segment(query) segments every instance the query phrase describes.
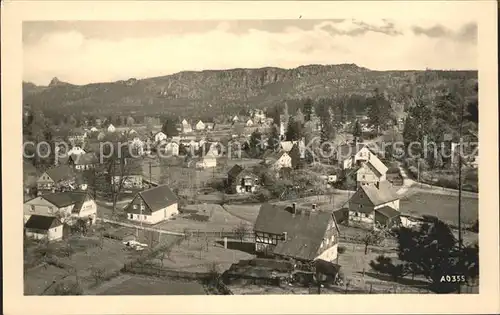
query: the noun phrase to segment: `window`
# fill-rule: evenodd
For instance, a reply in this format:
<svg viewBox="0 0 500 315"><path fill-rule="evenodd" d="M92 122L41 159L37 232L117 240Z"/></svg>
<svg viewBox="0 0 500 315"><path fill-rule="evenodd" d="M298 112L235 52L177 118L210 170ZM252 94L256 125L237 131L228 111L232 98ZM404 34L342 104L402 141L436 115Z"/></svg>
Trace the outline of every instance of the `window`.
<svg viewBox="0 0 500 315"><path fill-rule="evenodd" d="M145 210L145 206L143 205L139 206L141 207L141 210Z"/></svg>
<svg viewBox="0 0 500 315"><path fill-rule="evenodd" d="M364 206L361 204L359 204L359 208L362 208Z"/></svg>
<svg viewBox="0 0 500 315"><path fill-rule="evenodd" d="M364 214L367 219L369 216L369 215L370 214L366 213Z"/></svg>
<svg viewBox="0 0 500 315"><path fill-rule="evenodd" d="M49 213L53 213L53 207L49 206L51 207L48 207L48 211Z"/></svg>
<svg viewBox="0 0 500 315"><path fill-rule="evenodd" d="M133 205L133 209L138 209L138 206L137 205Z"/></svg>
<svg viewBox="0 0 500 315"><path fill-rule="evenodd" d="M133 214L130 214L130 219L133 219Z"/></svg>
<svg viewBox="0 0 500 315"><path fill-rule="evenodd" d="M30 205L30 211L34 212L35 210L35 206L34 205Z"/></svg>
<svg viewBox="0 0 500 315"><path fill-rule="evenodd" d="M147 217L146 215L143 215L143 216L144 221Z"/></svg>

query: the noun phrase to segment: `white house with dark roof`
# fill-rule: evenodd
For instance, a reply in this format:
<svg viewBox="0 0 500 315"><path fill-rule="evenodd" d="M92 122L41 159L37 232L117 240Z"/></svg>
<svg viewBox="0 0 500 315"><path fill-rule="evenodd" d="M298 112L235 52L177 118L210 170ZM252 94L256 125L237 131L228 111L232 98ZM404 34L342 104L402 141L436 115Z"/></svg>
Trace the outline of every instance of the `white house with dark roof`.
<svg viewBox="0 0 500 315"><path fill-rule="evenodd" d="M185 119L183 121L182 119L181 125L181 129L183 133L189 133L193 131L190 123Z"/></svg>
<svg viewBox="0 0 500 315"><path fill-rule="evenodd" d="M82 171L92 169L99 163L99 161L95 153L91 152L92 153L86 153L78 155L74 154L69 156L67 163L71 166L76 170L78 171Z"/></svg>
<svg viewBox="0 0 500 315"><path fill-rule="evenodd" d="M114 125L110 124L109 125L107 128L107 132L112 133L116 131L116 129Z"/></svg>
<svg viewBox="0 0 500 315"><path fill-rule="evenodd" d="M37 190L39 195L45 193L51 193L63 190L72 190L76 180L75 178L75 174L72 167L68 165L60 165L47 170L38 178L37 182Z"/></svg>
<svg viewBox="0 0 500 315"><path fill-rule="evenodd" d="M265 165L267 165L272 169L276 171L278 171L283 168L292 168L292 159L290 155L286 152L284 151L280 151L276 152L269 150L264 154L262 158Z"/></svg>
<svg viewBox="0 0 500 315"><path fill-rule="evenodd" d="M96 218L97 208L95 201L91 195L87 192L57 192L59 193L48 194L36 197L25 202L23 206L24 218L25 222L33 215L58 217L64 223L72 224L78 218L90 219L93 224Z"/></svg>
<svg viewBox="0 0 500 315"><path fill-rule="evenodd" d="M129 220L151 224L155 224L162 221L170 219L179 213L178 208L178 198L167 185L162 185L137 193L133 200L128 204L124 210Z"/></svg>
<svg viewBox="0 0 500 315"><path fill-rule="evenodd" d="M270 205L266 203L261 206L254 228L255 238L255 251L261 253L279 258L292 259L303 262L309 262L319 260L324 260L330 262L336 260L338 255L337 250L339 238L339 229L334 215L329 211L323 211L314 205L309 209L301 209L297 208L295 203L289 206Z"/></svg>
<svg viewBox="0 0 500 315"><path fill-rule="evenodd" d="M371 228L375 227L377 224L389 226L399 223L399 217L400 213L399 208L400 202L400 198L396 191L388 181L382 181L377 183L361 185L348 202L348 209L349 215L348 220L350 225L356 225Z"/></svg>
<svg viewBox="0 0 500 315"><path fill-rule="evenodd" d="M32 215L25 223L24 227L26 236L30 238L41 240L42 239L46 239L49 241L56 241L62 239L63 235L63 225L59 219L55 217L42 216L36 215Z"/></svg>
<svg viewBox="0 0 500 315"><path fill-rule="evenodd" d="M370 184L374 184L386 180L386 174L388 170L387 166L385 166L374 154L370 159L362 163L356 171L356 179L358 186L363 185Z"/></svg>
<svg viewBox="0 0 500 315"><path fill-rule="evenodd" d="M158 143L167 139L168 138L166 134L161 131L157 132L154 136L154 142L157 143Z"/></svg>

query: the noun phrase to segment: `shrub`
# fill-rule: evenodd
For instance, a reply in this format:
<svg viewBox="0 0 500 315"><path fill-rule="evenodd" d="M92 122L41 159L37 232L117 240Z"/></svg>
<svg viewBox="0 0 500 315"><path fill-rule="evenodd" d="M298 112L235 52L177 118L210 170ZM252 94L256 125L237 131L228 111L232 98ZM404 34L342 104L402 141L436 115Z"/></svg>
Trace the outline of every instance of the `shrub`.
<svg viewBox="0 0 500 315"><path fill-rule="evenodd" d="M341 246L338 247L338 253L341 254L345 253L346 249L346 247L341 245Z"/></svg>
<svg viewBox="0 0 500 315"><path fill-rule="evenodd" d="M257 199L261 202L264 202L270 200L272 198L272 194L271 193L268 189L264 188L261 188L258 193L257 195Z"/></svg>

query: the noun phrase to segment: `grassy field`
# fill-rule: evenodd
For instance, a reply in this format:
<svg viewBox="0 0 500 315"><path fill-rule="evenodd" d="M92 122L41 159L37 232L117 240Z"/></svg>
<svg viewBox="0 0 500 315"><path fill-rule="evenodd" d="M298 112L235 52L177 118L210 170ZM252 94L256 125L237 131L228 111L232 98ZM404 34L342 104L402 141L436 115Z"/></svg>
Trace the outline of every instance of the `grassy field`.
<svg viewBox="0 0 500 315"><path fill-rule="evenodd" d="M458 199L456 196L452 196L420 192L419 192L412 195L402 198L400 202L400 210L403 212L420 215L432 215L437 217L444 221L456 224L458 223L457 215L458 203ZM474 222L478 217L478 199L476 198L462 197L462 221L468 223Z"/></svg>
<svg viewBox="0 0 500 315"><path fill-rule="evenodd" d="M135 275L123 275L121 280L116 286L111 286L98 295L206 295L205 289L200 283L194 282L187 282L178 280L166 279L160 279L151 277Z"/></svg>
<svg viewBox="0 0 500 315"><path fill-rule="evenodd" d="M171 252L164 255L161 253L155 258L150 261L157 265L172 269L194 272L209 272L215 263L217 267L218 271L222 272L228 269L232 264L244 259L251 259L255 255L237 248L244 247L248 251L253 248L253 244L234 242L228 242L228 248L224 248L222 244L216 242L214 238L206 238L200 236L185 240L179 245L172 248Z"/></svg>
<svg viewBox="0 0 500 315"><path fill-rule="evenodd" d="M58 281L67 278L74 280L78 277L80 285L83 289L87 289L95 285L95 279L92 275L92 272L98 269L104 272L103 279L118 273L125 263L144 255L148 251L140 252L127 249L122 243L120 236L123 237L130 235L135 235L136 230L129 228L116 228L106 225L106 232L117 235L116 240L105 237L102 238L95 235L88 237L77 237L48 245L49 258L57 262L57 266L51 265L37 267L28 269L25 272L24 281L26 294L41 294L54 280ZM138 241L148 244L152 247L158 244L174 241L177 237L165 235L159 237L158 233L139 230ZM28 254L25 254L25 264L35 265L31 261L36 258L34 253L47 246L42 244L38 245L31 243L28 249ZM68 247L71 243L72 254L68 254L64 249ZM37 263L43 262L43 259L39 259Z"/></svg>
<svg viewBox="0 0 500 315"><path fill-rule="evenodd" d="M220 206L215 204L200 204L198 205L190 205L185 207L186 210L197 211L201 214L205 214L210 217L208 221L198 221L190 218L191 214L182 214L173 220L165 221L154 226L157 228L173 231L182 232L186 229L193 230L220 232L222 230L227 231L231 231L241 223L245 223L246 221L230 214Z"/></svg>

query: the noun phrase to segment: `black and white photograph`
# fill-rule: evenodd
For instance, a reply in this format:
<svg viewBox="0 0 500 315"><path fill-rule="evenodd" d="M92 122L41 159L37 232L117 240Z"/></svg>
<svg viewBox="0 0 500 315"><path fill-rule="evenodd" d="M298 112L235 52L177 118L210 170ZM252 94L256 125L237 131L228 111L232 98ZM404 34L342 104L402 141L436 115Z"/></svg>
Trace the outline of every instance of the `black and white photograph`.
<svg viewBox="0 0 500 315"><path fill-rule="evenodd" d="M22 129L23 263L23 296L74 296L337 295L433 295L437 294L475 296L486 293L480 284L490 276L480 264L479 208L491 203L482 192L489 184L478 175L499 179L479 158L496 151L497 141L485 139L490 151L479 150L479 114L498 105L479 102L480 77L479 20L474 14L469 19L444 13L429 16L393 15L389 18L379 14L325 18L301 16L278 18L158 19L56 19L24 20L21 27ZM498 202L481 211L481 219L488 221L490 212L498 212Z"/></svg>

